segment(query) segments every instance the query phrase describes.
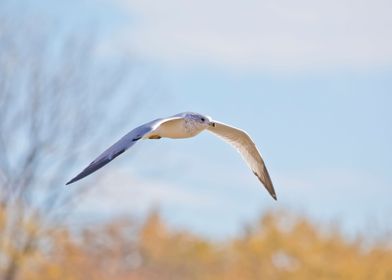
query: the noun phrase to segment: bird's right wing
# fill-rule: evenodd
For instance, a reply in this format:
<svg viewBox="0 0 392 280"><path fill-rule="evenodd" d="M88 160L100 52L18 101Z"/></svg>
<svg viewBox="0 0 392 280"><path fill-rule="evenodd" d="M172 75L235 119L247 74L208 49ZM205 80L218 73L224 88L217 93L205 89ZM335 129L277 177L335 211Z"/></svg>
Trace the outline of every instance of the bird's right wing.
<svg viewBox="0 0 392 280"><path fill-rule="evenodd" d="M177 120L183 118L179 116L174 116L168 118L158 119L142 125L134 129L128 133L115 143L102 153L93 161L81 172L67 183L66 185L73 183L89 175L104 166L131 147L140 139L150 132L154 131L156 129L162 124Z"/></svg>
<svg viewBox="0 0 392 280"><path fill-rule="evenodd" d="M268 191L272 197L276 200L276 194L270 177L263 160L255 144L250 137L246 132L240 129L218 122L214 121L215 126L207 128L209 131L215 134L236 148L253 172L258 178Z"/></svg>

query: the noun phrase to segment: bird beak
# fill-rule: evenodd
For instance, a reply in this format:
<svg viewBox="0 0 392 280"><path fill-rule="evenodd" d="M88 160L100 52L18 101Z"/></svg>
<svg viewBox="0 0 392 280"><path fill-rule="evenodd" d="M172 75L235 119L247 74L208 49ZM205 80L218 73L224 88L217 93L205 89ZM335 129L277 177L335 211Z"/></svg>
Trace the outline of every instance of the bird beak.
<svg viewBox="0 0 392 280"><path fill-rule="evenodd" d="M216 123L214 122L209 122L209 126L214 127L216 126Z"/></svg>

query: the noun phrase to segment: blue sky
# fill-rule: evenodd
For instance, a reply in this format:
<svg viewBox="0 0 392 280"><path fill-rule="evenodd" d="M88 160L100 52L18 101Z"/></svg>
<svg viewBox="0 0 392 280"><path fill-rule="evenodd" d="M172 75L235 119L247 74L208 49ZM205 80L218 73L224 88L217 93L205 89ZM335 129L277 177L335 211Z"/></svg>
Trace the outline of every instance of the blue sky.
<svg viewBox="0 0 392 280"><path fill-rule="evenodd" d="M250 222L266 209L285 209L309 215L319 222L339 221L348 232L365 229L371 224L383 228L392 227L387 215L392 212L391 141L392 105L392 20L389 13L392 4L388 1L378 0L316 2L301 0L294 5L289 1L178 1L121 1L86 0L82 1L44 1L16 2L27 7L28 13L55 18L60 27L82 30L96 25L101 38L100 55L110 58L120 54L134 58L142 65L153 96L113 139L105 139L102 150L131 128L154 118L189 110L205 113L217 119L247 130L260 148L271 174L278 196L278 202L274 202L232 148L206 133L197 138L180 141L145 141L101 172L102 181L78 211L91 215L99 213L143 213L152 207L159 205L169 223L212 237L226 237L238 232L244 223ZM87 162L96 155L86 155ZM82 161L75 171L83 167Z"/></svg>

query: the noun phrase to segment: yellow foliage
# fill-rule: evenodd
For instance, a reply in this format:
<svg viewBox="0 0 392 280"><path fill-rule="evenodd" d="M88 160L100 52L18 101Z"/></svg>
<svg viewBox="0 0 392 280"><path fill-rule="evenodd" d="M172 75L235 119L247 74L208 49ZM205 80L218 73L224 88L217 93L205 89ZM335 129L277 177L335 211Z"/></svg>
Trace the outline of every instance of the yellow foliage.
<svg viewBox="0 0 392 280"><path fill-rule="evenodd" d="M121 219L84 229L78 233L72 232L66 228L47 231L35 253L25 257L16 279L30 280L61 279L69 280L86 279L98 280L105 279L121 280L126 279L191 279L200 280L225 279L229 280L246 279L373 279L392 279L392 252L390 240L381 239L369 245L365 238L349 241L337 227L322 230L305 218L291 216L286 213L266 213L252 226L245 229L242 235L225 242L213 242L185 231L172 230L164 223L158 212L152 212L142 224L126 219ZM29 231L37 227L31 225L32 220L24 226L24 230ZM0 213L0 226L4 226L4 216Z"/></svg>

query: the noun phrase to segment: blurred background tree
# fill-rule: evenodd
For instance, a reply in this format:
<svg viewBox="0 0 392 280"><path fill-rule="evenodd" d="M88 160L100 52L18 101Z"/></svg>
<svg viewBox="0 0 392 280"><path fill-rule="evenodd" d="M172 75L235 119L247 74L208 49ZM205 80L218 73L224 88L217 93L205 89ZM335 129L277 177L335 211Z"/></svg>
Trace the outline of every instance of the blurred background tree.
<svg viewBox="0 0 392 280"><path fill-rule="evenodd" d="M121 218L99 225L87 227L77 235L65 228L52 232L52 244L46 244L46 248L35 255L35 265L25 266L20 275L20 279L97 279L229 279L385 279L392 279L392 253L390 239L386 236L369 243L362 237L352 240L345 239L338 227L332 227L327 230L323 230L305 218L282 212L266 213L240 236L222 242L209 240L186 231L170 229L157 212L152 212L142 224L131 219Z"/></svg>
<svg viewBox="0 0 392 280"><path fill-rule="evenodd" d="M33 255L42 240L46 238L47 225L53 225L71 211L74 203L86 191L86 185L75 188L65 188L64 183L71 167L84 158L80 157L80 153L99 147L103 135L112 132L131 118L136 109L135 105L142 96L141 91L131 83L132 71L131 62L108 63L98 51L93 34L84 32L57 30L55 35L52 23L40 18L41 24L37 23L35 18L27 18L17 22L8 17L4 13L0 13L0 212L1 216L0 231L0 279L14 280L18 271L24 264L29 255Z"/></svg>

